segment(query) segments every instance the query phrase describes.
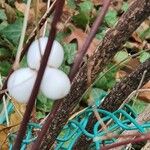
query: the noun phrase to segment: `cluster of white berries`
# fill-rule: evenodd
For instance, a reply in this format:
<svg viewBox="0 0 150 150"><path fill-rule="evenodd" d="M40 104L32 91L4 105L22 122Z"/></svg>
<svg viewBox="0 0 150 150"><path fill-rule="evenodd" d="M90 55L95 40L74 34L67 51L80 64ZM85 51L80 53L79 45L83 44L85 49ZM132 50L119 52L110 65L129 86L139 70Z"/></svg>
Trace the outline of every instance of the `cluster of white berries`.
<svg viewBox="0 0 150 150"><path fill-rule="evenodd" d="M27 103L31 94L36 78L38 69L39 69L41 61L41 59L43 55L48 41L48 37L43 37L39 39L34 41L31 45L28 50L27 57L27 63L29 67L30 68L21 68L13 72L9 78L7 86L9 94L15 99L19 102L23 103ZM47 97L53 100L57 100L62 98L66 96L69 93L71 85L70 81L67 75L62 71L58 69L61 65L63 61L64 57L64 53L63 48L57 41L54 41L53 44L50 56L49 56L47 65L41 84L40 89L43 94Z"/></svg>

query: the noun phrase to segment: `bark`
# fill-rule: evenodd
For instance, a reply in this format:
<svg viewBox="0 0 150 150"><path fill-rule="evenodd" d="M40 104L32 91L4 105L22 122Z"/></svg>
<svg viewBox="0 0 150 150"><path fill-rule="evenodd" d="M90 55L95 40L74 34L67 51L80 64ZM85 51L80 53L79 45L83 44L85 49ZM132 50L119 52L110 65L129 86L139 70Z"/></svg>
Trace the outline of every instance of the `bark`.
<svg viewBox="0 0 150 150"><path fill-rule="evenodd" d="M91 69L92 73L91 75L92 79L92 83L96 78L98 73L102 71L105 65L108 64L115 54L119 49L127 40L131 35L144 20L149 16L150 12L150 1L148 0L136 0L129 9L121 18L115 28L111 29L106 35L101 45L95 52L91 58L89 58L90 64L92 65ZM79 100L82 95L86 90L88 88L87 85L87 78L88 78L87 74L88 66L86 61L83 66L79 71L79 72L73 81L72 85L71 90L68 96L62 100L57 102L56 107L53 109L46 122L50 126L48 132L44 134L46 135L44 139L40 148L41 149L47 149L48 145L52 145L55 141L61 130L67 121L70 116L70 114L75 107L79 102Z"/></svg>

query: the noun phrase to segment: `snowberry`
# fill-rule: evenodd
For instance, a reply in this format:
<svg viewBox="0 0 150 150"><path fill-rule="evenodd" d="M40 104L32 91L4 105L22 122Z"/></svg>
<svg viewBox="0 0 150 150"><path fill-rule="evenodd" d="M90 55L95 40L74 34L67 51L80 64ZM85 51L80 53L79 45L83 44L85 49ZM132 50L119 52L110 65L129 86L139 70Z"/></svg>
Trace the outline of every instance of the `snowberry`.
<svg viewBox="0 0 150 150"><path fill-rule="evenodd" d="M34 85L37 73L29 68L23 68L19 69L13 72L9 78L7 86L9 94L17 101L21 103L27 103L31 94L33 86Z"/></svg>
<svg viewBox="0 0 150 150"><path fill-rule="evenodd" d="M27 55L27 61L28 65L30 68L38 70L40 66L41 59L45 51L46 45L48 41L48 38L47 37L43 37L39 39L34 41L29 48ZM52 49L48 60L48 66L56 68L60 67L62 63L64 58L64 54L63 47L55 40L53 43Z"/></svg>
<svg viewBox="0 0 150 150"><path fill-rule="evenodd" d="M66 96L69 93L71 85L70 81L68 77L65 73L60 70L53 68L51 68L47 67L45 71L41 85L41 90L45 96L53 100L57 100L62 98Z"/></svg>

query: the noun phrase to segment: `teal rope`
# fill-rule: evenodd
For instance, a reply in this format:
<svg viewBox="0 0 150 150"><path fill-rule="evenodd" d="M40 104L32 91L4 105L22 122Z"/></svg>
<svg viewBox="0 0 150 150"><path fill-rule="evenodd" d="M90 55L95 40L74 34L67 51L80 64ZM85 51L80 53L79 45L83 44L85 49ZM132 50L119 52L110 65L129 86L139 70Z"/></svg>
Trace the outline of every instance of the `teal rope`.
<svg viewBox="0 0 150 150"><path fill-rule="evenodd" d="M93 115L93 111L92 107L88 107L84 110L84 111L80 113L67 123L64 127L57 139L57 143L55 149L56 150L71 150L73 146L77 140L81 135L85 135L89 140L93 140L93 142L91 146L95 148L93 149L99 150L102 144L102 143L109 144L115 142L115 138L103 141L101 141L101 137L105 135L106 135L106 131L100 131L98 130L102 127L99 121L96 122L93 127L93 131L91 133L86 130L86 127L88 123L90 116ZM112 113L102 109L97 109L98 113L102 116L103 116L102 121L105 122L112 120L107 129L108 132L114 132L117 134L121 134L123 131L128 130L136 130L142 133L146 132L146 130L150 128L150 122L147 122L142 124L138 124L136 120L137 115L132 109L129 105L125 105L123 108L116 111ZM25 139L23 140L21 150L25 150L28 144L29 144L35 140L37 138L32 135L33 129L40 129L41 127L42 126L36 123L30 122L28 125L28 127ZM12 145L16 135L12 134L9 137L9 150L12 150ZM12 103L9 103L7 107L8 114L12 113L14 109ZM6 122L6 118L4 114L2 115L1 113L0 118L0 123L3 124ZM106 92L100 94L100 99L102 99L106 96ZM95 106L92 106L96 107L100 105L100 101L96 100Z"/></svg>
<svg viewBox="0 0 150 150"><path fill-rule="evenodd" d="M107 116L103 118L102 117L103 121L107 121L111 119L112 119L112 123L113 122L109 128L108 126L108 131L113 131L122 132L125 130L137 130L140 132L144 133L146 128L149 128L150 126L150 122L140 125L137 123L135 119L136 115L130 106L126 105L124 108L124 110L122 109L120 109L116 111L113 113L111 113L105 110L99 109L98 108L98 112L103 116L103 115ZM99 122L96 122L93 128L93 134L88 132L85 128L86 128L87 121L89 117L93 112L92 108L88 107L90 108L87 109L83 112L79 114L74 119L69 121L68 124L71 125L76 125L77 129L75 129L76 133L76 136L78 136L78 139L81 135L81 133L88 137L89 139L93 139L93 143L94 141L95 143L96 149L100 149L100 144L101 146L102 141L99 140L99 141L94 140L96 136L97 137L100 137L107 134L106 133L105 131L98 132L100 131L98 130L100 125ZM70 143L68 141L69 137L68 139L67 136L63 136L63 137L57 139L57 145L56 150L61 149L71 149L77 138L74 141L70 139ZM67 146L69 147L63 147L64 143L63 143L66 139L66 143L69 143ZM117 119L119 118L115 117L119 115L122 115L122 119L124 120ZM110 143L114 141L116 139L111 140L107 141L107 143L109 142ZM78 122L79 118L83 118L80 122ZM86 121L86 123L83 127L83 121ZM78 131L83 131L81 132L76 132ZM85 115L85 119L83 116ZM68 126L67 124L66 126ZM66 130L66 127L65 128Z"/></svg>

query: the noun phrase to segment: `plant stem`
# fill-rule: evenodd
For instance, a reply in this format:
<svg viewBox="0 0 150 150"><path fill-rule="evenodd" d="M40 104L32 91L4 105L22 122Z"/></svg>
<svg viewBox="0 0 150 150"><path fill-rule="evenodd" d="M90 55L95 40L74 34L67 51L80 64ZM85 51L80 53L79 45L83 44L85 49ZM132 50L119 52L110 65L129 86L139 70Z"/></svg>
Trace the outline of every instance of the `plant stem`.
<svg viewBox="0 0 150 150"><path fill-rule="evenodd" d="M23 49L22 49L24 41L26 29L27 28L28 18L29 12L30 10L31 0L28 0L27 3L27 7L25 12L23 24L22 31L19 44L16 56L15 61L13 67L14 71L15 70L19 68L19 64L21 55Z"/></svg>
<svg viewBox="0 0 150 150"><path fill-rule="evenodd" d="M145 135L141 135L133 139L127 140L120 142L116 143L106 146L103 147L99 150L106 150L118 147L124 145L130 144L131 142L131 144L140 143L140 142L150 140L150 133L146 133Z"/></svg>
<svg viewBox="0 0 150 150"><path fill-rule="evenodd" d="M91 28L91 30L84 42L84 43L81 49L79 49L76 55L73 66L70 72L69 76L71 81L72 81L78 71L79 71L80 66L81 62L82 64L83 58L89 47L92 41L96 34L98 29L101 25L106 14L108 10L111 0L105 0L103 4L102 8L99 12L99 14L98 14L96 19L93 24Z"/></svg>
<svg viewBox="0 0 150 150"><path fill-rule="evenodd" d="M55 12L51 27L51 28L48 39L48 43L47 43L45 51L41 61L40 67L39 69L35 83L30 97L29 100L28 104L27 104L25 113L23 117L23 119L20 126L17 137L15 143L13 147L13 150L16 150L21 148L21 144L26 132L27 126L30 119L31 113L33 109L35 102L36 97L38 93L42 79L45 69L47 65L48 60L51 50L53 43L53 42L55 38L57 27L56 27L58 22L59 22L61 14L62 14L62 8L64 1L60 0L57 0L57 3Z"/></svg>

